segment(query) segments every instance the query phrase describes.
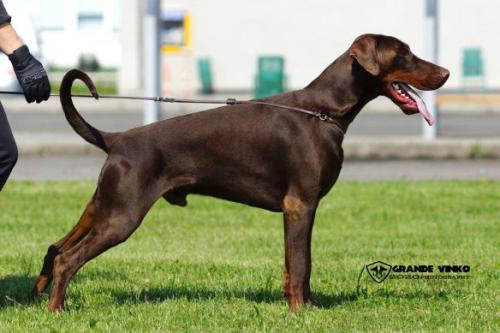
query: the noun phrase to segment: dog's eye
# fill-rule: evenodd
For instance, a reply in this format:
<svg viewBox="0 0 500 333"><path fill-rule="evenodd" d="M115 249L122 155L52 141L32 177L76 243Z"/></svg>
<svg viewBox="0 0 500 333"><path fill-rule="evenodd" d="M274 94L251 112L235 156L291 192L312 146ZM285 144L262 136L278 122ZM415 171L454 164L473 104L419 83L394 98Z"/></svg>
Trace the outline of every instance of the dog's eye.
<svg viewBox="0 0 500 333"><path fill-rule="evenodd" d="M409 55L410 53L410 51L408 47L404 47L399 50L398 55L399 55L403 57L405 57Z"/></svg>

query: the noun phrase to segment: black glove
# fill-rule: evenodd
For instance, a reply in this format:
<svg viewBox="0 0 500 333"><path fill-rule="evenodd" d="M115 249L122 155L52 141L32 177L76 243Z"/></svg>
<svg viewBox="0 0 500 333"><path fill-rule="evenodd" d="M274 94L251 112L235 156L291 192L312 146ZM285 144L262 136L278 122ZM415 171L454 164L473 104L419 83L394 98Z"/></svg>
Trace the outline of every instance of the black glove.
<svg viewBox="0 0 500 333"><path fill-rule="evenodd" d="M50 94L50 85L47 74L42 64L35 58L31 54L27 46L25 45L12 52L12 54L8 56L12 64L18 80L23 90L24 95L28 103L35 101L38 103L49 98Z"/></svg>

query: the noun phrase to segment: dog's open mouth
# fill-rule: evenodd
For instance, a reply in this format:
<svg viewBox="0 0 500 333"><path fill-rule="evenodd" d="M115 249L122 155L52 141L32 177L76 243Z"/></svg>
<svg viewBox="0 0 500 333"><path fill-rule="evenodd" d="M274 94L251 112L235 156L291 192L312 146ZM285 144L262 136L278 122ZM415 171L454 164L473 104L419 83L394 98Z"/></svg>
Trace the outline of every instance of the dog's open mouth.
<svg viewBox="0 0 500 333"><path fill-rule="evenodd" d="M392 82L388 84L388 91L389 91L391 100L403 110L407 114L412 114L420 112L428 124L431 126L433 125L435 121L433 117L429 112L424 102L415 90L408 85L400 82Z"/></svg>

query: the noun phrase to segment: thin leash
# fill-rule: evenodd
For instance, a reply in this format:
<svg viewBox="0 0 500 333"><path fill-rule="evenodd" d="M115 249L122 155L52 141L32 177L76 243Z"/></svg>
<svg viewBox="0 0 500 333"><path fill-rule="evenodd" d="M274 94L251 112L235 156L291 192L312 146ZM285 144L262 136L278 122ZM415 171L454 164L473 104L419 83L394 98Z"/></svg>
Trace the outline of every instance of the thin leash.
<svg viewBox="0 0 500 333"><path fill-rule="evenodd" d="M249 104L267 106L290 110L310 115L317 118L322 121L335 125L343 134L344 132L338 121L326 114L321 112L317 112L301 108L279 104L253 100L238 100L235 98L228 98L224 100L200 99L184 99L164 97L158 96L154 97L132 96L108 95L98 95L99 99L131 100L137 100L157 102L172 103L201 104L213 104L236 105ZM0 95L23 95L23 92L5 91L0 91ZM84 98L91 98L95 99L95 97L91 95L79 94L72 94L71 97ZM52 93L51 92L50 97L58 97L61 95Z"/></svg>

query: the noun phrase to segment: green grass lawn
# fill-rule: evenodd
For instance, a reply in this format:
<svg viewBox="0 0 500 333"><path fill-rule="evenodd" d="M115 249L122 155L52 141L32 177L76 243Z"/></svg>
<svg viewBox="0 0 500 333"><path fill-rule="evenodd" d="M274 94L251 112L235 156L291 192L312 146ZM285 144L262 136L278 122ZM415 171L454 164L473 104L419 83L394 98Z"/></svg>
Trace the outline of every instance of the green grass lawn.
<svg viewBox="0 0 500 333"><path fill-rule="evenodd" d="M99 82L95 82L95 83L98 94L103 95L116 95L118 92L117 86L115 84L111 84L103 82ZM72 88L72 94L90 94L89 90L83 83L79 82L75 82ZM51 93L59 94L60 90L60 82L51 82Z"/></svg>
<svg viewBox="0 0 500 333"><path fill-rule="evenodd" d="M499 331L499 254L500 182L484 181L412 182L340 182L322 202L317 215L313 239L313 268L311 286L319 307L306 309L294 315L289 313L281 294L283 263L283 228L281 215L210 198L190 197L188 208L173 207L160 200L134 235L125 243L92 261L79 272L69 287L66 301L67 311L58 315L47 312L48 296L33 304L24 298L31 289L48 246L69 231L81 213L94 188L93 182L11 182L0 196L0 332L53 331L215 331L219 332L260 331L312 332L373 331ZM471 266L470 280L387 280L381 284L374 283L364 274L361 278L361 293L357 291L358 276L364 264L377 260L401 264L467 264Z"/></svg>

